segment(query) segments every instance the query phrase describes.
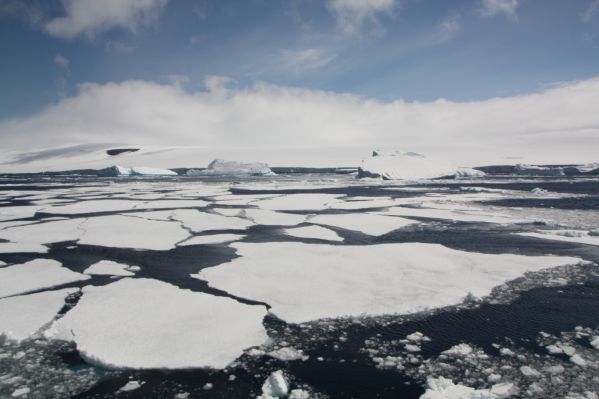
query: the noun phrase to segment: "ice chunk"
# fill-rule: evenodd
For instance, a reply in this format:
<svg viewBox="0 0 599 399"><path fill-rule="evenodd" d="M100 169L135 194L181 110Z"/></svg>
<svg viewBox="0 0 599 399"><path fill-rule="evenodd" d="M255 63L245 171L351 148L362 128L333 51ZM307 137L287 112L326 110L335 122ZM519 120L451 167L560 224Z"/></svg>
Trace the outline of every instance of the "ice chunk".
<svg viewBox="0 0 599 399"><path fill-rule="evenodd" d="M290 194L254 202L254 204L262 209L271 210L321 210L327 208L329 204L336 201L342 195L333 194L312 193L308 194Z"/></svg>
<svg viewBox="0 0 599 399"><path fill-rule="evenodd" d="M538 378L542 376L540 372L533 368L529 366L521 366L520 369L521 372L524 376L532 378Z"/></svg>
<svg viewBox="0 0 599 399"><path fill-rule="evenodd" d="M579 355L577 354L575 354L570 357L570 361L575 364L581 367L586 367L587 365L587 364L586 360Z"/></svg>
<svg viewBox="0 0 599 399"><path fill-rule="evenodd" d="M253 163L248 163L233 161L226 161L222 159L215 159L210 163L206 169L191 169L187 171L187 175L192 176L215 175L221 176L240 175L264 175L268 176L275 175L267 164L255 162Z"/></svg>
<svg viewBox="0 0 599 399"><path fill-rule="evenodd" d="M536 232L527 232L515 233L519 235L538 238L552 240L570 242L594 245L599 245L599 236L593 235L591 232L582 230L539 230Z"/></svg>
<svg viewBox="0 0 599 399"><path fill-rule="evenodd" d="M407 152L399 152L398 151L388 154L374 153L373 157L363 160L359 167L358 172L358 177L380 177L386 180L406 180L429 179L444 177L455 176L458 172L458 168L444 162L431 160L419 154Z"/></svg>
<svg viewBox="0 0 599 399"><path fill-rule="evenodd" d="M473 349L470 345L463 343L455 345L449 349L442 352L442 354L447 355L462 357L466 356L472 353Z"/></svg>
<svg viewBox="0 0 599 399"><path fill-rule="evenodd" d="M66 268L62 267L61 263L50 259L37 259L26 263L0 268L0 298L65 284L89 279L90 277L86 275L74 272Z"/></svg>
<svg viewBox="0 0 599 399"><path fill-rule="evenodd" d="M476 390L476 389L459 384L454 384L452 380L443 377L435 378L429 377L427 380L427 388L425 393L419 397L422 399L498 399L499 396L487 389Z"/></svg>
<svg viewBox="0 0 599 399"><path fill-rule="evenodd" d="M289 391L288 384L281 370L278 370L271 373L262 386L262 390L263 394L261 397L262 399L281 398L286 397Z"/></svg>
<svg viewBox="0 0 599 399"><path fill-rule="evenodd" d="M132 167L125 167L116 165L114 166L99 170L98 173L101 176L119 177L136 176L175 176L178 174L173 171L168 169L164 169L147 167L136 166Z"/></svg>
<svg viewBox="0 0 599 399"><path fill-rule="evenodd" d="M268 352L267 355L276 359L284 361L307 360L308 356L304 355L303 351L290 347L284 347Z"/></svg>
<svg viewBox="0 0 599 399"><path fill-rule="evenodd" d="M136 274L128 270L129 266L125 264L121 264L113 261L103 260L99 262L92 265L85 270L84 271L85 274L98 275L129 276Z"/></svg>
<svg viewBox="0 0 599 399"><path fill-rule="evenodd" d="M108 247L129 248L160 250L168 250L174 248L176 243L182 241L190 235L178 222L149 220L139 217L114 215L112 216L104 216L91 218L82 223L80 227L84 231L78 244L95 245ZM189 212L196 212L194 209Z"/></svg>
<svg viewBox="0 0 599 399"><path fill-rule="evenodd" d="M488 295L492 288L521 275L527 271L580 262L579 257L527 256L507 254L497 255L475 253L455 250L437 244L399 243L363 246L312 244L289 242L231 244L239 256L227 263L204 269L194 277L207 281L211 286L241 297L263 301L271 305L274 314L286 321L297 323L323 318L350 316L411 313L427 309L461 303L468 291L479 298Z"/></svg>
<svg viewBox="0 0 599 399"><path fill-rule="evenodd" d="M305 226L289 229L285 229L285 234L296 237L303 238L309 238L325 240L334 241L343 241L343 238L338 235L335 231L319 226Z"/></svg>
<svg viewBox="0 0 599 399"><path fill-rule="evenodd" d="M309 222L316 224L320 224L337 227L349 230L359 231L365 234L376 236L382 235L403 227L418 223L418 222L400 217L386 216L368 213L354 213L350 214L322 214L310 218Z"/></svg>
<svg viewBox="0 0 599 399"><path fill-rule="evenodd" d="M81 298L76 306L63 317L55 322L45 333L47 337L75 342L82 356L91 363L110 368L163 368L168 369L202 367L223 368L237 358L246 348L264 343L268 337L261 322L267 311L263 306L242 304L232 299L181 289L166 283L154 280L125 278L109 285L85 287Z"/></svg>
<svg viewBox="0 0 599 399"><path fill-rule="evenodd" d="M215 244L240 240L247 236L239 234L215 234L213 235L209 235L195 236L191 237L187 240L177 244L177 246L204 245L209 244Z"/></svg>
<svg viewBox="0 0 599 399"><path fill-rule="evenodd" d="M27 395L31 392L31 389L28 387L22 387L13 391L11 395L14 398L21 397Z"/></svg>
<svg viewBox="0 0 599 399"><path fill-rule="evenodd" d="M135 390L140 388L143 384L143 382L141 382L134 380L130 380L132 381L129 381L123 386L118 390L121 392L127 392Z"/></svg>
<svg viewBox="0 0 599 399"><path fill-rule="evenodd" d="M264 225L287 226L294 226L303 223L306 219L306 215L301 215L260 209L259 209L248 208L244 211L246 217L252 220L257 224Z"/></svg>
<svg viewBox="0 0 599 399"><path fill-rule="evenodd" d="M18 342L31 337L41 328L52 320L64 305L66 296L78 291L79 289L72 288L60 290L49 291L33 294L17 296L0 299L0 336L4 335L8 340Z"/></svg>

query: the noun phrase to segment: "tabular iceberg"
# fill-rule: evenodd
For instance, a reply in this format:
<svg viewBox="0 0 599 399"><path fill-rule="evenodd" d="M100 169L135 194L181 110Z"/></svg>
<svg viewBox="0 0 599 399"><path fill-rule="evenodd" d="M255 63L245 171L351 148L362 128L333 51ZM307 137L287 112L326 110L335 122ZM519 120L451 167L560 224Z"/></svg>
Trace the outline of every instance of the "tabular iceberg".
<svg viewBox="0 0 599 399"><path fill-rule="evenodd" d="M167 169L133 166L135 167L125 167L116 165L103 169L99 170L98 173L100 176L115 177L140 176L175 176L178 174L171 170Z"/></svg>
<svg viewBox="0 0 599 399"><path fill-rule="evenodd" d="M190 176L215 175L222 175L226 176L235 175L275 175L266 163L253 162L248 163L233 161L228 161L221 159L215 159L209 164L207 168L202 170L198 169L190 169L186 174Z"/></svg>

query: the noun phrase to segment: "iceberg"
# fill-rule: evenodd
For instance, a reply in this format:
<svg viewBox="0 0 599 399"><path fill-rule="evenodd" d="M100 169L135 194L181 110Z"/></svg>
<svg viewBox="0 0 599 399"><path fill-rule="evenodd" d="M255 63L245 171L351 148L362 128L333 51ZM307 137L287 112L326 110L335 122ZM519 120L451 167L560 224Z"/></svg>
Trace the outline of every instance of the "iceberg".
<svg viewBox="0 0 599 399"><path fill-rule="evenodd" d="M215 159L210 163L206 169L189 169L186 174L189 176L220 176L243 175L257 175L268 176L275 175L266 163L252 162L248 163L233 161L228 161L221 159Z"/></svg>
<svg viewBox="0 0 599 399"><path fill-rule="evenodd" d="M125 167L116 165L110 167L98 170L98 175L106 177L115 177L154 176L175 176L178 174L172 170L166 169L136 166L132 167Z"/></svg>
<svg viewBox="0 0 599 399"><path fill-rule="evenodd" d="M417 153L396 151L388 152L383 152L379 150L375 150L370 158L363 160L358 169L358 178L381 178L385 180L406 180L431 179L445 177L477 177L484 176L484 172L473 169L456 167L450 164L444 162L431 160L423 155Z"/></svg>

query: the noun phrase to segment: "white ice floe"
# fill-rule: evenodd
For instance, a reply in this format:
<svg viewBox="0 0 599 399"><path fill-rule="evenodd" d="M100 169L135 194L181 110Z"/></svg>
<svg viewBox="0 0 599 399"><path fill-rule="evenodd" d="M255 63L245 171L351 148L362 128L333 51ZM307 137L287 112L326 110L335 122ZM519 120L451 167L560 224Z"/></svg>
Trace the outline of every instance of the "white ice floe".
<svg viewBox="0 0 599 399"><path fill-rule="evenodd" d="M26 263L9 266L0 269L0 298L65 284L89 279L90 276L74 272L62 266L59 262L49 259L36 259Z"/></svg>
<svg viewBox="0 0 599 399"><path fill-rule="evenodd" d="M178 174L171 170L158 168L137 166L131 167L125 167L116 165L98 171L100 175L105 176L119 177L136 176L145 176L149 177L156 176L175 176Z"/></svg>
<svg viewBox="0 0 599 399"><path fill-rule="evenodd" d="M212 235L193 236L186 240L176 245L179 246L202 245L211 244L215 244L227 242L236 241L243 239L246 235L238 234L216 234Z"/></svg>
<svg viewBox="0 0 599 399"><path fill-rule="evenodd" d="M129 216L114 215L110 216L105 216L89 218L79 226L84 231L78 244L103 246L108 247L129 248L159 250L168 250L174 248L175 244L183 240L189 236L189 232L176 222L149 220L139 217ZM196 212L192 210L189 212Z"/></svg>
<svg viewBox="0 0 599 399"><path fill-rule="evenodd" d="M531 237L552 240L595 245L599 245L599 234L593 234L592 232L583 230L539 230L536 232L527 232L515 233L519 235Z"/></svg>
<svg viewBox="0 0 599 399"><path fill-rule="evenodd" d="M473 349L470 345L463 343L455 345L449 349L442 352L442 354L452 356L463 357L468 355L472 353Z"/></svg>
<svg viewBox="0 0 599 399"><path fill-rule="evenodd" d="M124 212L137 210L191 208L202 207L208 204L205 200L184 200L164 199L148 201L144 201L123 199L100 199L98 200L90 200L80 201L72 203L44 208L43 211L49 213L63 215L109 212Z"/></svg>
<svg viewBox="0 0 599 399"><path fill-rule="evenodd" d="M302 238L308 238L325 240L332 241L343 241L343 238L334 231L330 229L319 226L303 226L305 227L300 227L288 229L283 230L287 235Z"/></svg>
<svg viewBox="0 0 599 399"><path fill-rule="evenodd" d="M277 359L283 361L307 360L309 357L303 353L303 351L290 347L284 347L265 353L269 356Z"/></svg>
<svg viewBox="0 0 599 399"><path fill-rule="evenodd" d="M231 217L194 210L177 210L172 212L170 217L174 220L181 222L185 227L196 233L214 230L244 230L253 225L254 223L248 220L237 217Z"/></svg>
<svg viewBox="0 0 599 399"><path fill-rule="evenodd" d="M427 380L427 388L425 393L419 397L422 399L498 399L507 396L499 393L505 391L509 392L509 389L512 388L512 384L497 384L489 389L476 389L459 384L454 384L452 380L443 377L435 378L429 377Z"/></svg>
<svg viewBox="0 0 599 399"><path fill-rule="evenodd" d="M33 294L16 296L0 299L0 336L4 335L9 341L19 342L31 337L45 325L53 320L56 315L65 304L65 299L68 295L79 291L75 288L52 291L47 291Z"/></svg>
<svg viewBox="0 0 599 399"><path fill-rule="evenodd" d="M294 226L303 223L306 219L306 215L302 215L266 210L261 209L247 208L244 212L246 217L252 220L257 224L262 225L290 226Z"/></svg>
<svg viewBox="0 0 599 399"><path fill-rule="evenodd" d="M343 195L316 193L310 193L308 194L290 194L276 197L255 202L253 204L263 209L270 210L321 210L327 208L329 204L339 199Z"/></svg>
<svg viewBox="0 0 599 399"><path fill-rule="evenodd" d="M244 209L237 208L213 208L212 211L217 213L223 216L232 217L240 216L239 215L243 210Z"/></svg>
<svg viewBox="0 0 599 399"><path fill-rule="evenodd" d="M103 260L96 263L87 268L83 273L93 275L101 275L124 276L132 276L136 274L129 270L129 265L118 263L113 261Z"/></svg>
<svg viewBox="0 0 599 399"><path fill-rule="evenodd" d="M71 241L79 239L84 231L79 227L84 221L84 219L70 219L68 220L61 220L10 227L0 231L0 238L10 241L10 243L5 243L0 243L0 252L38 252L42 253L47 252L47 248L42 244L47 244L56 242ZM5 250L1 248L5 244Z"/></svg>
<svg viewBox="0 0 599 399"><path fill-rule="evenodd" d="M223 368L236 359L246 348L265 343L267 336L261 321L267 312L264 306L242 304L232 299L184 290L158 280L125 278L114 283L103 286L90 286L83 288L83 294L77 305L63 317L55 322L45 333L46 337L75 342L80 353L88 362L110 368L136 368L140 369L157 368L171 369L204 367Z"/></svg>
<svg viewBox="0 0 599 399"><path fill-rule="evenodd" d="M448 209L440 209L421 207L423 208L401 207L393 207L385 211L377 213L381 215L409 217L418 217L436 219L442 219L467 222L477 222L503 224L520 223L528 221L524 219L515 218L509 215L496 212L486 211L475 208L468 209L466 206L457 206L453 209L439 203L439 208L450 208Z"/></svg>
<svg viewBox="0 0 599 399"><path fill-rule="evenodd" d="M367 235L378 236L419 222L399 217L387 216L371 213L352 213L350 214L322 214L309 218L309 222L311 223L337 227L348 230L359 231Z"/></svg>
<svg viewBox="0 0 599 399"><path fill-rule="evenodd" d="M442 161L435 161L417 153L396 151L389 153L382 153L379 151L374 151L372 157L363 160L359 166L358 173L358 177L380 177L386 180L407 180L430 179L457 175L459 168Z"/></svg>
<svg viewBox="0 0 599 399"><path fill-rule="evenodd" d="M272 306L271 311L283 320L298 323L316 319L349 316L414 313L418 311L460 303L470 293L478 298L488 295L493 288L529 271L580 262L580 258L547 256L495 255L458 251L437 244L405 243L358 246L337 246L291 242L271 243L232 243L239 257L220 265L204 269L194 277L207 281L211 286L239 296L265 302Z"/></svg>
<svg viewBox="0 0 599 399"><path fill-rule="evenodd" d="M391 199L387 197L382 198L378 198L374 197L376 198L372 198L361 200L341 201L330 203L329 206L330 209L348 210L354 210L374 208L390 207L391 206L399 205L401 200Z"/></svg>
<svg viewBox="0 0 599 399"><path fill-rule="evenodd" d="M140 388L143 384L143 382L138 381L134 380L130 380L132 381L129 381L123 386L119 389L119 392L127 392L135 390Z"/></svg>
<svg viewBox="0 0 599 399"><path fill-rule="evenodd" d="M287 396L289 392L289 386L281 370L278 370L271 373L262 386L262 390L263 394L258 399L266 399L283 398Z"/></svg>
<svg viewBox="0 0 599 399"><path fill-rule="evenodd" d="M206 169L191 169L187 171L187 175L192 176L202 176L206 175L211 176L228 176L251 175L267 175L265 176L275 175L266 163L252 162L248 163L244 162L230 161L226 161L222 159L215 159L210 163Z"/></svg>

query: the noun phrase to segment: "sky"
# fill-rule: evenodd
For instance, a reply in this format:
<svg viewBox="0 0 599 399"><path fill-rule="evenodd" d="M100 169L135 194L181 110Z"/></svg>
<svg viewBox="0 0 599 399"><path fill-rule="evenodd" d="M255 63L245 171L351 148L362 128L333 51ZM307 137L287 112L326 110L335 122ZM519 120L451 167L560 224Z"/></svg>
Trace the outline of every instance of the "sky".
<svg viewBox="0 0 599 399"><path fill-rule="evenodd" d="M599 0L249 0L0 0L0 144L6 147L50 146L102 141L180 145L298 145L313 141L317 144L407 146L433 140L499 140L502 136L559 142L575 139L583 145L596 144L599 131Z"/></svg>

